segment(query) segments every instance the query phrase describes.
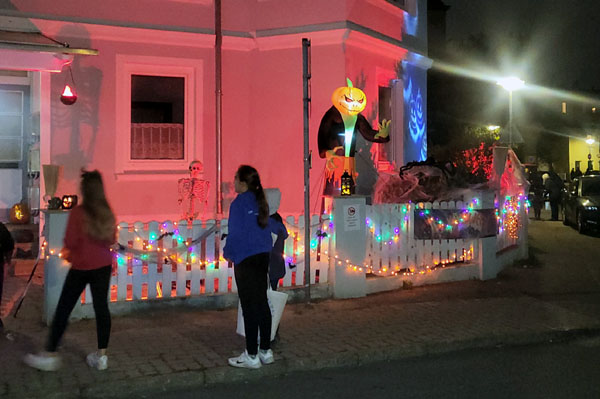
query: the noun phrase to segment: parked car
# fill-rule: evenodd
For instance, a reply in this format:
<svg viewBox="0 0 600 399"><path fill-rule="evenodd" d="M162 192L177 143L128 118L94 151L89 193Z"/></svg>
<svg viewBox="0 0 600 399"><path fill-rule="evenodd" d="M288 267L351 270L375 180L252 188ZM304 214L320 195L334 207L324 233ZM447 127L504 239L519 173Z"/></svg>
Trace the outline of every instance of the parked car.
<svg viewBox="0 0 600 399"><path fill-rule="evenodd" d="M587 176L581 176L576 178L571 182L567 193L564 200L564 225L574 225L581 234L590 229L597 229L600 225L600 175L591 175Z"/></svg>

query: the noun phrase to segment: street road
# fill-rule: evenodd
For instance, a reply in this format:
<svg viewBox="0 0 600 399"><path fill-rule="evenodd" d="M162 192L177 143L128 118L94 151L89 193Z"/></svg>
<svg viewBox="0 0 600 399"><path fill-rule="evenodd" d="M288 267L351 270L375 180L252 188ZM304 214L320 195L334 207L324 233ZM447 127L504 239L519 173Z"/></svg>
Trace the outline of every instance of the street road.
<svg viewBox="0 0 600 399"><path fill-rule="evenodd" d="M441 355L370 364L355 368L332 369L291 374L278 378L266 378L251 382L212 386L191 392L150 393L146 398L202 398L206 399L217 398L283 398L287 399L324 398L481 398L492 399L518 398L571 399L600 397L600 368L597 363L600 358L600 337L591 337L564 343L551 343L536 346L500 348L457 352Z"/></svg>

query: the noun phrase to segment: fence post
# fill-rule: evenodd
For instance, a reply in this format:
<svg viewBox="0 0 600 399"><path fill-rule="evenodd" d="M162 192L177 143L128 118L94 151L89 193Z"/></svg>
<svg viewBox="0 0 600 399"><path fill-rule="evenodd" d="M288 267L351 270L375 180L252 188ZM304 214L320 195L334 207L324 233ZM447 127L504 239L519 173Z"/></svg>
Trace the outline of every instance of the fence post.
<svg viewBox="0 0 600 399"><path fill-rule="evenodd" d="M47 245L45 251L46 259L44 263L44 298L42 319L49 325L53 318L54 314L66 275L69 269L63 259L59 258L58 254L62 248L69 212L65 211L54 211L44 210L44 225L43 234Z"/></svg>
<svg viewBox="0 0 600 399"><path fill-rule="evenodd" d="M366 212L366 200L364 196L350 196L348 197L336 197L333 204L334 226L334 250L332 255L336 256L331 265L330 275L334 298L349 298L366 296L366 273L363 267L366 253L366 226L365 222ZM348 266L349 265L357 265L357 270Z"/></svg>

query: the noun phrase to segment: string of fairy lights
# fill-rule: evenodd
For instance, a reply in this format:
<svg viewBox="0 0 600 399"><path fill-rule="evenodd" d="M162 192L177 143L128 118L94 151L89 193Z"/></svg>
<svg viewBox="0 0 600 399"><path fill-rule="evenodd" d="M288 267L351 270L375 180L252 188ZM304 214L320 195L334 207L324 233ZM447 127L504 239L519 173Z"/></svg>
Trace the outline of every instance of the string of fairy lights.
<svg viewBox="0 0 600 399"><path fill-rule="evenodd" d="M200 267L213 268L220 262L227 262L222 256L217 259L202 259L199 252L200 248L199 243L203 241L211 234L217 233L216 224L202 231L197 238L184 237L180 232L177 222L169 223L159 224L159 231L146 231L137 227L127 229L133 236L126 245L118 245L112 248L117 265L141 266L151 264L184 264L188 266L198 263ZM314 229L320 227L310 239L310 251L319 259L324 256L338 266L345 266L353 271L378 275L415 275L424 274L469 262L473 259L474 254L473 245L448 254L444 260L440 255L429 264L411 265L407 260L402 264L375 265L371 256L361 265L353 264L348 260L339 259L338 255L330 253L325 243L335 231L333 214L323 214L319 223L310 226ZM408 229L412 211L428 224L432 231L451 233L461 229L468 222L480 204L478 198L473 198L449 220L444 220L422 204L399 204L400 215L397 226L385 229L375 224L371 217L365 219L366 228L371 237L371 245L387 246L397 244ZM496 203L496 216L499 235L504 234L513 239L517 239L521 223L521 209L529 210L529 203L522 193L515 196L506 196L499 207ZM304 252L304 247L301 243L301 227L286 224L293 241L285 259L290 268L303 261L298 259ZM59 250L49 249L48 254L62 256ZM170 238L174 246L164 245ZM41 249L46 249L48 243L44 242ZM117 227L122 230L122 226Z"/></svg>

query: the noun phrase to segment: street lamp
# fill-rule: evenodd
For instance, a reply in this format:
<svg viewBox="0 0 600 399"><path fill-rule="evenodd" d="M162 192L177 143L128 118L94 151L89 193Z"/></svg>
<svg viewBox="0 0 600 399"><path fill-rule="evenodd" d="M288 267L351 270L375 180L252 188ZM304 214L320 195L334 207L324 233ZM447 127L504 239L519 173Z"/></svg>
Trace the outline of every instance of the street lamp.
<svg viewBox="0 0 600 399"><path fill-rule="evenodd" d="M513 91L519 90L524 86L525 82L518 78L513 76L500 79L496 82L499 85L509 92L509 147L513 148L512 147L513 118L512 95Z"/></svg>
<svg viewBox="0 0 600 399"><path fill-rule="evenodd" d="M588 145L588 164L587 171L585 172L593 170L593 166L592 155L591 156L592 150L592 145L594 145L595 141L595 140L592 135L587 135L587 137L585 141Z"/></svg>

